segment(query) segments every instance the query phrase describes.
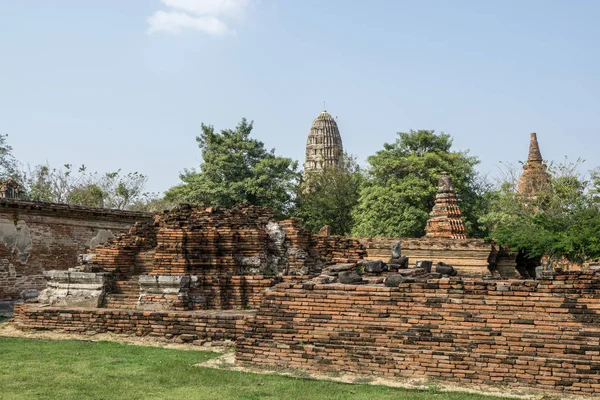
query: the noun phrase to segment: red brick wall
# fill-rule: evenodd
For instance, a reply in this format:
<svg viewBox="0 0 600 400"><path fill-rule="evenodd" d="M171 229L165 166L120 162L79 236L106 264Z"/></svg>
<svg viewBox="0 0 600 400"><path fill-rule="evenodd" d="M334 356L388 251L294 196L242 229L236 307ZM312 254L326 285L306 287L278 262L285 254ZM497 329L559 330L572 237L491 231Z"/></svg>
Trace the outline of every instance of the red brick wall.
<svg viewBox="0 0 600 400"><path fill-rule="evenodd" d="M284 281L296 281L305 280L309 278L308 276L286 276L280 277L258 276L223 276L217 277L213 276L204 278L198 283L197 287L190 289L189 296L189 308L194 310L217 309L256 309L260 306L265 291L279 282Z"/></svg>
<svg viewBox="0 0 600 400"><path fill-rule="evenodd" d="M77 264L77 255L84 252L90 245L93 239L98 237L99 232L109 231L115 234L126 231L138 220L151 219L150 214L88 208L56 204L31 202L4 199L0 201L0 301L18 299L22 291L29 289L43 290L46 283L42 275L44 270L65 270Z"/></svg>
<svg viewBox="0 0 600 400"><path fill-rule="evenodd" d="M15 308L14 323L18 329L27 330L47 330L62 331L68 333L104 333L127 334L141 336L149 336L164 340L171 340L179 342L193 342L198 345L208 341L233 340L243 332L247 319L253 315L253 311L233 311L179 312L175 311L163 312L105 309L65 308L41 308L33 304L16 304Z"/></svg>
<svg viewBox="0 0 600 400"><path fill-rule="evenodd" d="M459 382L463 384L491 384L498 383L542 389L580 393L600 393L600 277L591 273L572 272L556 276L554 280L534 281L488 281L453 278L401 285L397 288L387 288L380 285L329 285L284 283L265 293L265 300L237 347L236 357L241 363L250 365L288 367L324 373L332 371L387 376L424 376Z"/></svg>

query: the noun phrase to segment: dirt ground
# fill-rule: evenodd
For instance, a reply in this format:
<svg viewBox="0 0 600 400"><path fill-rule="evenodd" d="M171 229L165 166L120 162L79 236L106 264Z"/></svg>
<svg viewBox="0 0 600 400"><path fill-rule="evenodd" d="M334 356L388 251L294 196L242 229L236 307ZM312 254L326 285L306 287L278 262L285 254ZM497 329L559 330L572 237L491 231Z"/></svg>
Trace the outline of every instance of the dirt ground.
<svg viewBox="0 0 600 400"><path fill-rule="evenodd" d="M532 400L576 400L597 399L597 397L580 396L559 394L545 394L533 393L531 389L508 386L472 386L468 388L452 383L425 378L386 379L386 378L348 374L325 375L311 374L303 371L275 369L251 368L239 367L235 362L233 346L231 342L200 346L191 344L180 344L161 341L151 337L142 337L112 334L108 333L94 334L81 334L63 333L52 331L44 331L26 332L15 329L9 321L0 321L0 337L15 337L46 340L76 340L117 342L125 344L183 350L209 351L220 353L218 357L199 364L198 367L211 368L252 373L284 375L309 379L324 380L354 384L367 384L414 389L473 393Z"/></svg>

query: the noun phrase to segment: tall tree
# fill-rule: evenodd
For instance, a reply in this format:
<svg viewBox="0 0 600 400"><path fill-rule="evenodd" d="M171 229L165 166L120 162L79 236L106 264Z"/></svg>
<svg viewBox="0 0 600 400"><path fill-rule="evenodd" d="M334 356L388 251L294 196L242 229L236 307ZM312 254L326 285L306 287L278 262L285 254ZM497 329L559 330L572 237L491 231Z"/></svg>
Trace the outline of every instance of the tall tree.
<svg viewBox="0 0 600 400"><path fill-rule="evenodd" d="M363 179L361 171L354 158L344 154L342 165L336 167L310 173L305 178L297 197L297 208L296 215L302 220L305 227L313 232L318 232L321 227L329 224L332 234L344 235L351 233L353 224L352 211L358 202L361 183Z"/></svg>
<svg viewBox="0 0 600 400"><path fill-rule="evenodd" d="M357 236L376 236L419 237L424 235L424 229L434 202L439 177L442 172L448 172L453 179L460 205L469 232L476 235L480 232L475 209L479 206L475 200L480 197L474 167L479 161L465 152L451 151L452 141L450 135L427 130L411 131L407 133L398 133L398 139L393 143L385 143L384 148L366 159L370 165L365 183L361 189L359 202L354 212L355 225L352 233Z"/></svg>
<svg viewBox="0 0 600 400"><path fill-rule="evenodd" d="M263 143L251 137L253 123L242 119L235 129L225 129L219 133L215 132L214 127L202 124L202 134L195 139L202 152L202 161L199 171L193 169L184 171L180 176L182 183L168 190L165 194L165 199L174 202L183 202L231 207L246 201L251 204L271 207L277 216L288 215L291 211L299 177L297 170L297 163L289 158L276 156L273 150L266 150Z"/></svg>

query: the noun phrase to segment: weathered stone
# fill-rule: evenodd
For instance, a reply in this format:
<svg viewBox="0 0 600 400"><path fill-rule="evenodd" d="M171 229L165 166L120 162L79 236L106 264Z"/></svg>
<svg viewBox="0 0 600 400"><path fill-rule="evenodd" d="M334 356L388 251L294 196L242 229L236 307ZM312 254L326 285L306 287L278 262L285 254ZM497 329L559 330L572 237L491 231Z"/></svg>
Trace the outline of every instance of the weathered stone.
<svg viewBox="0 0 600 400"><path fill-rule="evenodd" d="M139 275L140 294L135 309L154 310L154 311L176 309L179 307L184 308L188 301L189 288L199 279L198 276L178 276L156 275Z"/></svg>
<svg viewBox="0 0 600 400"><path fill-rule="evenodd" d="M380 260L364 260L366 261L362 261L358 264L358 268L363 267L365 272L368 273L380 273L388 270L388 268L387 264Z"/></svg>
<svg viewBox="0 0 600 400"><path fill-rule="evenodd" d="M346 271L355 270L357 265L353 263L339 263L341 264L337 264L330 266L323 270L323 273L332 276L336 276L341 272Z"/></svg>
<svg viewBox="0 0 600 400"><path fill-rule="evenodd" d="M392 270L404 269L408 268L409 261L409 257L403 256L397 259L392 259L388 267Z"/></svg>
<svg viewBox="0 0 600 400"><path fill-rule="evenodd" d="M336 276L328 275L322 274L324 275L319 275L319 276L313 279L313 281L324 284L332 283L336 281L337 279L337 277Z"/></svg>
<svg viewBox="0 0 600 400"><path fill-rule="evenodd" d="M401 246L400 242L394 242L391 247L392 251L392 259L399 259L401 256L402 258L401 250Z"/></svg>
<svg viewBox="0 0 600 400"><path fill-rule="evenodd" d="M355 284L360 283L362 282L362 278L357 272L353 271L345 271L339 273L339 282L343 284Z"/></svg>
<svg viewBox="0 0 600 400"><path fill-rule="evenodd" d="M404 283L411 283L415 282L415 279L411 277L407 277L403 275L399 274L394 274L396 275L390 275L386 278L384 282L385 286L390 287L397 287L399 284Z"/></svg>
<svg viewBox="0 0 600 400"><path fill-rule="evenodd" d="M551 279L554 277L555 273L556 272L551 269L549 269L543 266L539 266L535 268L535 278L538 279Z"/></svg>
<svg viewBox="0 0 600 400"><path fill-rule="evenodd" d="M47 288L41 292L38 297L39 302L53 306L76 307L99 307L102 303L106 288L109 282L110 273L92 273L61 271L45 271L44 275L48 281Z"/></svg>
<svg viewBox="0 0 600 400"><path fill-rule="evenodd" d="M436 266L436 272L443 275L451 276L455 276L457 275L457 271L455 270L453 266L446 264L442 262L439 262Z"/></svg>
<svg viewBox="0 0 600 400"><path fill-rule="evenodd" d="M430 273L433 264L432 261L426 260L418 260L417 259L415 268L420 268L424 269L427 273Z"/></svg>
<svg viewBox="0 0 600 400"><path fill-rule="evenodd" d="M37 298L39 296L39 292L35 289L28 289L21 292L21 298L26 301Z"/></svg>

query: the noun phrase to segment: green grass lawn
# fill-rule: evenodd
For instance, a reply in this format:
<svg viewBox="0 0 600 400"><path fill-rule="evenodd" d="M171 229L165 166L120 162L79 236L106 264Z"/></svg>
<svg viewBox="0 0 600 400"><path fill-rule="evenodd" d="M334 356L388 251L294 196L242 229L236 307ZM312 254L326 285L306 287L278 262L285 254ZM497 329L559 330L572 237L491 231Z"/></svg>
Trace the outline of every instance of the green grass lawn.
<svg viewBox="0 0 600 400"><path fill-rule="evenodd" d="M195 367L192 365L216 357L215 353L200 351L186 351L127 345L105 342L67 341L48 341L13 338L0 338L0 399L129 399L216 399L220 400L237 399L243 400L260 399L371 399L420 400L432 399L441 400L493 400L498 398L467 394L424 391L415 391L368 385L355 385L271 375L254 374Z"/></svg>

